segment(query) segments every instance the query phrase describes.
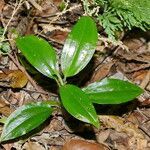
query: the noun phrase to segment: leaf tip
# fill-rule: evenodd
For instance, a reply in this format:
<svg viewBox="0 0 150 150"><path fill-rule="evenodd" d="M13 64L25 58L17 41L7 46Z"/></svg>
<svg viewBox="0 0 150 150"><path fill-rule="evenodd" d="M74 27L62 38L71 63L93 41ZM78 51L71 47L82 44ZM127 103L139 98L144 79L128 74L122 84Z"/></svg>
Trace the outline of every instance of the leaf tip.
<svg viewBox="0 0 150 150"><path fill-rule="evenodd" d="M93 125L98 129L100 126L100 122L97 116L97 120L96 118L95 122L93 122Z"/></svg>
<svg viewBox="0 0 150 150"><path fill-rule="evenodd" d="M5 141L6 141L4 137L1 135L0 139L0 143L1 143Z"/></svg>

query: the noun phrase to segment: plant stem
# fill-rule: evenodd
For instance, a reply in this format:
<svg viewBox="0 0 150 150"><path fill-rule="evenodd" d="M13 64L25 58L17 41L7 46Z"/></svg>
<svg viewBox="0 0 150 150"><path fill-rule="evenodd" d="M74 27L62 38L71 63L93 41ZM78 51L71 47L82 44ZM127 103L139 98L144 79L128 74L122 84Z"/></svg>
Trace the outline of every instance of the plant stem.
<svg viewBox="0 0 150 150"><path fill-rule="evenodd" d="M57 78L54 78L54 79L59 87L61 86L60 82L59 81Z"/></svg>
<svg viewBox="0 0 150 150"><path fill-rule="evenodd" d="M61 103L59 102L53 101L55 100L49 100L51 101L47 101L45 102L51 106L60 107L61 107Z"/></svg>
<svg viewBox="0 0 150 150"><path fill-rule="evenodd" d="M65 84L61 77L59 73L57 73L57 75L60 86L63 86Z"/></svg>

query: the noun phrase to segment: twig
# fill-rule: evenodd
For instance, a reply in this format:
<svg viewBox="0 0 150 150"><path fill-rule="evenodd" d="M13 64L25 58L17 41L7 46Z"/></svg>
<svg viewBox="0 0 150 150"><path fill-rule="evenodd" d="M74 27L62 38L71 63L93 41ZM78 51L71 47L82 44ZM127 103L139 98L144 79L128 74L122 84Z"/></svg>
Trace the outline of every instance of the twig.
<svg viewBox="0 0 150 150"><path fill-rule="evenodd" d="M52 19L49 23L49 25L53 23L61 16L67 12L71 11L77 8L83 6L80 4L77 5L72 7L71 6L68 10L67 8L68 4L63 11L59 13L56 14L56 18L55 16L54 19ZM43 32L43 28L42 31L41 31L37 34L39 35Z"/></svg>
<svg viewBox="0 0 150 150"><path fill-rule="evenodd" d="M50 94L51 96L58 97L58 95L54 93L47 93L44 91L39 91L31 90L24 88L23 89L24 91L37 93L44 94L45 95Z"/></svg>
<svg viewBox="0 0 150 150"><path fill-rule="evenodd" d="M18 4L17 1L17 0L16 1L15 6L10 19L9 20L4 29L4 31L0 39L0 42L3 42L5 39L5 35L8 29L8 27L10 24L14 16L23 3L23 0L20 0Z"/></svg>
<svg viewBox="0 0 150 150"><path fill-rule="evenodd" d="M8 54L9 57L18 68L20 70L25 73L28 78L28 79L31 83L35 89L36 90L40 93L43 93L41 94L41 95L43 99L45 99L45 95L44 97L42 94L46 95L49 95L49 93L44 91L41 87L39 87L36 83L27 72L20 64L16 56L15 55L15 59L11 54ZM10 24L14 16L24 2L24 0L20 0L17 4L17 0L16 1L15 6L10 19L6 25L4 29L4 31L0 40L0 42L6 41L5 36L6 33L8 29L8 27Z"/></svg>
<svg viewBox="0 0 150 150"><path fill-rule="evenodd" d="M100 37L100 35L98 39L103 42L104 42L105 47L108 47L108 43L110 43L114 45L114 46L118 46L123 49L127 51L128 51L128 47L121 42L123 41L114 41L110 39L105 37Z"/></svg>

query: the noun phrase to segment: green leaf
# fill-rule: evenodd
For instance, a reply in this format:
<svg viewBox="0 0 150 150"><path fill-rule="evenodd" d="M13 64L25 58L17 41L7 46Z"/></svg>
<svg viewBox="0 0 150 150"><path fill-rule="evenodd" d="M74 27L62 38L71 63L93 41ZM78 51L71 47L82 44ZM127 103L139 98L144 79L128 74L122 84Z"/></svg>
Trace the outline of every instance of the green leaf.
<svg viewBox="0 0 150 150"><path fill-rule="evenodd" d="M1 142L13 139L21 136L24 135L37 127L41 124L51 115L52 111L52 109L50 105L44 102L39 102L35 103L32 103L24 105L19 108L15 111L8 117L4 126L3 131L1 137Z"/></svg>
<svg viewBox="0 0 150 150"><path fill-rule="evenodd" d="M46 76L52 78L54 78L54 75L57 74L58 67L57 62L55 51L49 44L49 43L41 38L39 38L33 35L28 35L30 36L21 37L16 39L16 43L18 48L20 49L23 54L32 65L40 72Z"/></svg>
<svg viewBox="0 0 150 150"><path fill-rule="evenodd" d="M68 112L73 116L78 119L84 122L90 123L97 127L97 128L99 127L99 123L97 115L95 109L93 105L90 101L88 97L81 89L76 86L67 84L61 87L60 88L60 95L63 105Z"/></svg>
<svg viewBox="0 0 150 150"><path fill-rule="evenodd" d="M130 101L131 100L132 100L138 96L142 93L143 93L143 90L139 87L129 82L115 79L104 79L104 80L93 83L82 89L89 97L91 101L91 102L99 104L118 104Z"/></svg>
<svg viewBox="0 0 150 150"><path fill-rule="evenodd" d="M96 25L93 20L89 17L85 16L83 16L73 28L66 41L64 45L61 57L61 63L62 71L65 77L69 77L75 75L79 72L88 64L92 57L95 51L96 46L98 38L97 30Z"/></svg>

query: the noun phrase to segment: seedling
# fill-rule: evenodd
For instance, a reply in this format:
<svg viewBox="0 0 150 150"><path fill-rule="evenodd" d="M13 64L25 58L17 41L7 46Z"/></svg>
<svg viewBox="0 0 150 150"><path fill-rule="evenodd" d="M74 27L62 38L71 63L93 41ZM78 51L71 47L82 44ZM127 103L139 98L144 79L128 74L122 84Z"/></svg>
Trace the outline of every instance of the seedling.
<svg viewBox="0 0 150 150"><path fill-rule="evenodd" d="M106 79L93 83L82 89L74 85L68 84L66 79L75 75L79 73L89 62L93 56L97 44L98 36L96 25L90 17L84 16L77 23L73 28L66 41L63 48L60 61L60 68L59 70L58 60L54 49L48 42L41 38L31 35L23 37L18 38L16 41L17 46L30 63L40 72L44 75L55 80L59 87L59 92L61 100L60 106L55 102L40 102L24 105L19 108L10 115L5 123L1 137L1 142L13 139L21 136L29 132L40 125L42 123L51 115L54 109L59 106L63 107L74 117L79 120L93 125L98 128L100 124L93 103L102 104L118 104L126 102L132 100L143 92L143 90L137 86L131 83L124 81L113 79Z"/></svg>

